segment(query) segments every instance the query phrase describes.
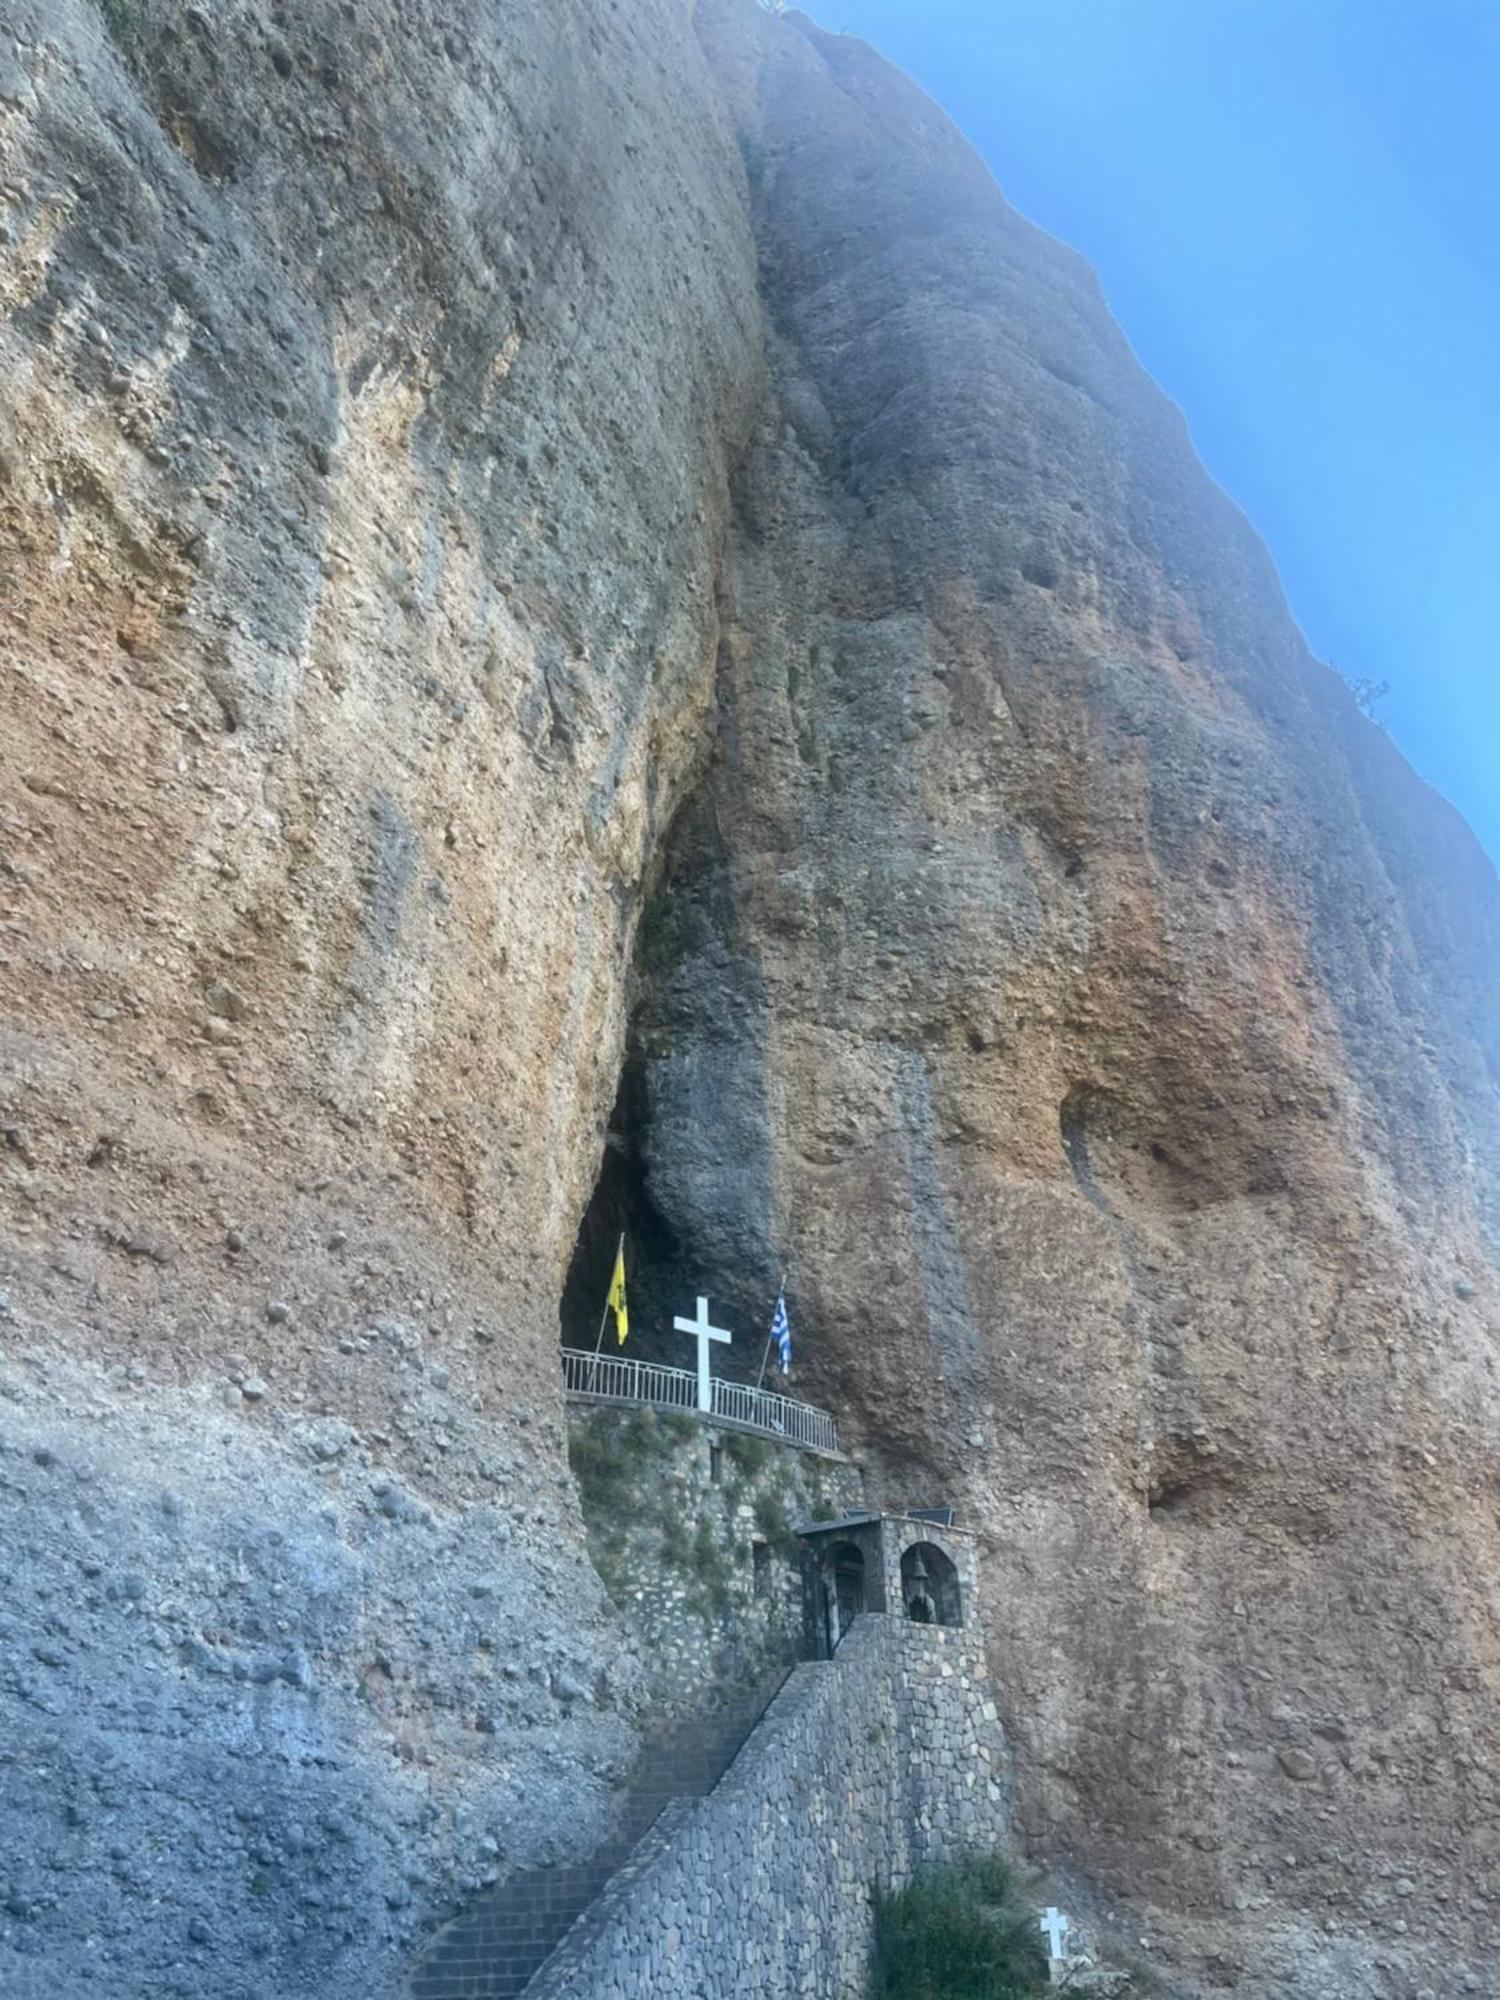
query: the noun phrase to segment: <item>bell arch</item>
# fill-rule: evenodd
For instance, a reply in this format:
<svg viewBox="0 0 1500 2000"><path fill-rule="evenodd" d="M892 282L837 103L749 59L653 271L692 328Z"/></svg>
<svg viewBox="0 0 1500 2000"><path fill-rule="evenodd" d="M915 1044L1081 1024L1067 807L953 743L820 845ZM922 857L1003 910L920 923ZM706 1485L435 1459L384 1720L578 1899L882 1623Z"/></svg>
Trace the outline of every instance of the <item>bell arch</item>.
<svg viewBox="0 0 1500 2000"><path fill-rule="evenodd" d="M951 1558L933 1542L919 1541L908 1546L902 1553L900 1564L902 1602L905 1615L911 1622L958 1627L963 1622L961 1594L957 1569Z"/></svg>

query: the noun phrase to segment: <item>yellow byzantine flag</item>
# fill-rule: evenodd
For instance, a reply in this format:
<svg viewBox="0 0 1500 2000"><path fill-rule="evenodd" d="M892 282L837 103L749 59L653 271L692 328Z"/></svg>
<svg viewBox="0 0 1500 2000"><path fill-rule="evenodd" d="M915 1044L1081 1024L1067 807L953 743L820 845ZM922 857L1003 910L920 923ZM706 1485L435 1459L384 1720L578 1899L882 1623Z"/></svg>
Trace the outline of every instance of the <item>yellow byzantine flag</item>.
<svg viewBox="0 0 1500 2000"><path fill-rule="evenodd" d="M612 1310L615 1317L618 1344L625 1344L629 1327L622 1237L615 1262L606 1302L607 1310Z"/></svg>

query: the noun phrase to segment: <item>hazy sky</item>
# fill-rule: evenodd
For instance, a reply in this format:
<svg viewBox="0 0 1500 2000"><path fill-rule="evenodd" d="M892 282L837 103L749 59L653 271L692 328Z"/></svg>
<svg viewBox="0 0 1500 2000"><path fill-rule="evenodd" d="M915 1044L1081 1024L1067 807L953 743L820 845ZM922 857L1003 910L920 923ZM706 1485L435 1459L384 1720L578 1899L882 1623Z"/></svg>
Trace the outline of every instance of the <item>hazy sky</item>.
<svg viewBox="0 0 1500 2000"><path fill-rule="evenodd" d="M1312 649L1347 672L1392 684L1380 715L1417 768L1462 809L1495 858L1500 851L1500 262L1500 0L803 0L823 26L865 35L944 105L985 156L1011 202L1094 263L1118 319L1147 368L1185 411L1201 456L1267 540Z"/></svg>

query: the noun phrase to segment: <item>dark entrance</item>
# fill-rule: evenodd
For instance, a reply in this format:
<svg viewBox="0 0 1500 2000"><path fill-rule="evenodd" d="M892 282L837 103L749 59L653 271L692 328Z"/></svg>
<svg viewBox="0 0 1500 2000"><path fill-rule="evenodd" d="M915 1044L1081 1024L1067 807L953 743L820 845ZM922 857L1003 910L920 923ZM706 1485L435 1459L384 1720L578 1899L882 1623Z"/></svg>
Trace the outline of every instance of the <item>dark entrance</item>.
<svg viewBox="0 0 1500 2000"><path fill-rule="evenodd" d="M627 1357L682 1365L684 1342L664 1331L691 1291L692 1278L679 1277L677 1239L651 1199L645 1159L646 1105L644 1077L638 1063L631 1061L624 1068L606 1136L595 1187L582 1217L560 1303L560 1327L563 1346L593 1350L598 1339L603 1309L618 1246L624 1236L630 1328ZM613 1322L606 1329L603 1351L612 1356L618 1352Z"/></svg>
<svg viewBox="0 0 1500 2000"><path fill-rule="evenodd" d="M832 1655L843 1635L866 1605L865 1558L856 1544L845 1541L834 1545L828 1557L825 1572L825 1598L828 1654Z"/></svg>

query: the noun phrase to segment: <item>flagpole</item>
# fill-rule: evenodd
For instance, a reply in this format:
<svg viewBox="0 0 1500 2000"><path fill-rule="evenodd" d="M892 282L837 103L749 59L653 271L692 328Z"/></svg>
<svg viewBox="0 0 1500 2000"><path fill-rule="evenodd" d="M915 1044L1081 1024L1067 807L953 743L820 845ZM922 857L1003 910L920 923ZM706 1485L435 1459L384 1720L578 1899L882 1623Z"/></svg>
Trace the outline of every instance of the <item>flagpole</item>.
<svg viewBox="0 0 1500 2000"><path fill-rule="evenodd" d="M594 1357L595 1365L602 1351L602 1341L610 1309L608 1287L605 1303L602 1311ZM625 1237L625 1233L622 1229L617 1248L617 1262L622 1254ZM591 1384L597 1377L597 1367L591 1371ZM611 1265L611 1282L613 1276L614 1264Z"/></svg>
<svg viewBox="0 0 1500 2000"><path fill-rule="evenodd" d="M757 1392L762 1388L765 1369L769 1356L772 1335L769 1330L768 1333L757 1383ZM783 1297L787 1274L784 1270L781 1277L777 1295L778 1302ZM774 1328L775 1314L773 1305L773 1316L772 1327Z"/></svg>

